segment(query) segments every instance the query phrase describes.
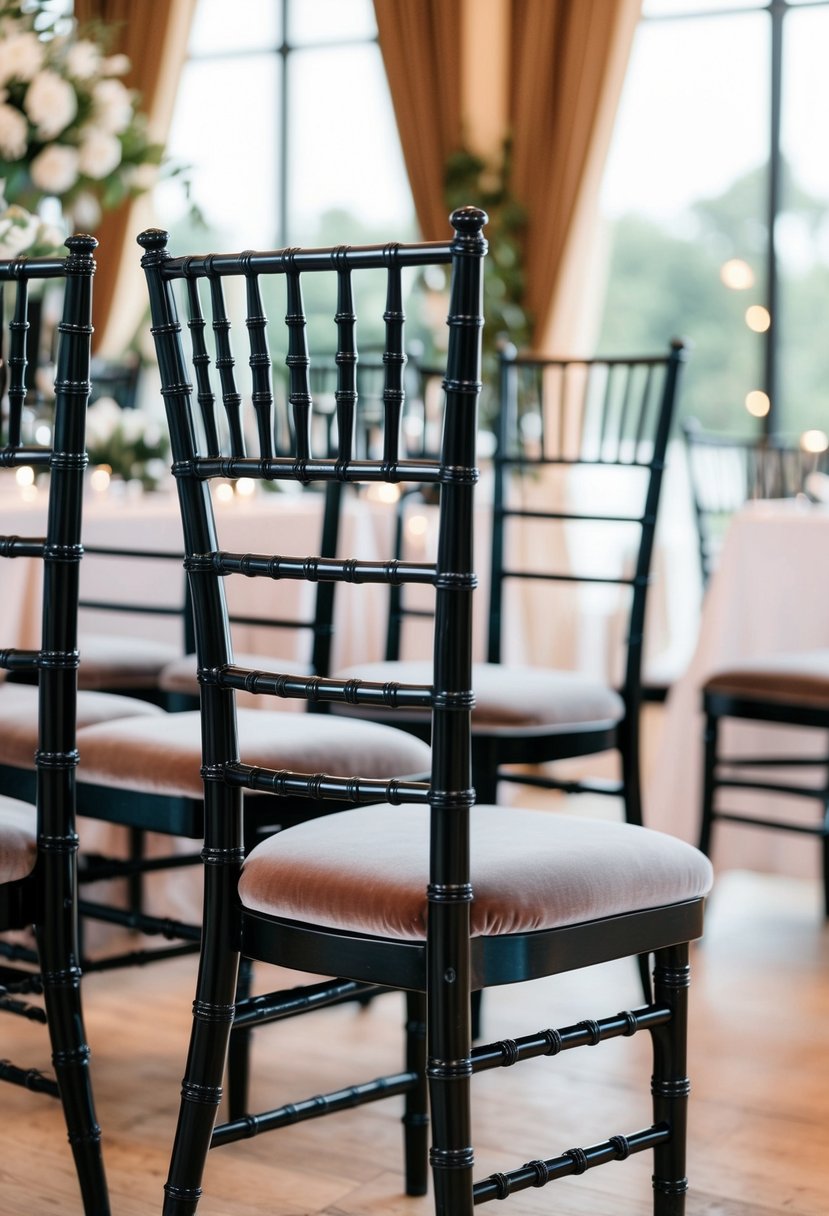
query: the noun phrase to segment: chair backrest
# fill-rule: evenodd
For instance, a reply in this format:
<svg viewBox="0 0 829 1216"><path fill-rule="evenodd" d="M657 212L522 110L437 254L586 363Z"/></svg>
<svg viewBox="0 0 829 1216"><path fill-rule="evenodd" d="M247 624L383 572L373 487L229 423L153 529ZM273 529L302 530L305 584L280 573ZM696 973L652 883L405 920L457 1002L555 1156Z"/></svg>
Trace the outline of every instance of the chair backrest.
<svg viewBox="0 0 829 1216"><path fill-rule="evenodd" d="M0 260L0 400L2 404L0 468L14 476L23 467L48 476L45 533L38 535L0 536L0 559L28 558L43 561L43 579L40 647L28 651L11 646L0 651L0 669L36 677L39 684L39 726L37 764L38 865L54 908L67 899L67 916L71 916L69 863L78 844L74 832L74 797L76 752L77 611L80 561L83 478L86 464L85 427L90 384L91 302L95 239L82 235L67 239L68 256ZM38 442L26 434L27 322L29 291L59 289L63 292L62 316L58 326L54 413L50 443ZM3 359L2 335L9 330L8 357ZM38 499L43 502L43 490L38 486Z"/></svg>
<svg viewBox="0 0 829 1216"><path fill-rule="evenodd" d="M703 584L706 585L715 568L725 531L732 515L750 500L792 498L804 492L807 479L812 472L825 470L828 454L804 451L798 442L771 436L737 437L704 430L697 418L684 419L682 428L685 441Z"/></svg>
<svg viewBox="0 0 829 1216"><path fill-rule="evenodd" d="M629 588L622 692L630 708L640 691L644 623L658 505L680 371L687 353L681 341L674 341L665 355L643 358L552 359L520 355L508 347L500 355L500 402L494 466L488 661L500 662L507 624L505 587L509 581ZM535 542L522 548L507 535L511 520L535 529ZM551 530L557 526L568 529L567 553L551 559ZM618 535L618 542L599 543L597 528L606 536ZM621 553L622 536L618 524L629 534L628 548Z"/></svg>
<svg viewBox="0 0 829 1216"><path fill-rule="evenodd" d="M467 207L453 214L454 240L446 242L182 257L169 255L166 233L151 229L140 236L151 304L152 324L170 433L194 610L199 676L202 686L203 746L209 845L232 851L240 846L239 793L243 789L354 801L373 801L379 796L433 804L439 810L433 882L452 883L458 877L447 868L454 819L472 803L470 759L472 548L472 497L475 480L476 403L480 389L480 351L484 212ZM393 686L247 670L234 664L225 591L225 579L234 576L315 582L389 585L400 580L434 587L436 603L434 686ZM262 480L346 485L355 483L430 484L440 488L440 540L435 564L228 552L221 548L208 484L212 479L244 477ZM368 706L432 708L433 769L431 783L356 780L271 772L247 766L240 760L233 697L237 689L315 702L345 702ZM413 459L399 453L404 360L403 270L432 264L452 267L443 436L440 455ZM383 453L371 459L354 459L358 350L354 279L378 272L386 277ZM316 455L311 446L313 413L302 283L305 276L326 276L338 286L335 316L337 448ZM275 455L269 327L262 296L283 284L294 452ZM250 390L244 396L235 374L224 288L244 287ZM201 286L209 288L216 345L215 361L206 353ZM247 455L242 404L251 407L257 419L256 455ZM182 342L178 299L185 308L192 340L189 357ZM274 519L274 541L290 545ZM210 809L225 798L221 822ZM190 384L192 367L199 390L195 398ZM210 375L215 369L220 380L215 390Z"/></svg>

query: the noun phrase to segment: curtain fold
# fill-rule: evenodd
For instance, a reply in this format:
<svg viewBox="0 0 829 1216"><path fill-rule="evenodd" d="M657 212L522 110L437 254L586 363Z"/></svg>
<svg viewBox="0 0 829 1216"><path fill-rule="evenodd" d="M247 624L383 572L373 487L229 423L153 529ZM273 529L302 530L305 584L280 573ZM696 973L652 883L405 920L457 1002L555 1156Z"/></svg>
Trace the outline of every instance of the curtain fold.
<svg viewBox="0 0 829 1216"><path fill-rule="evenodd" d="M449 155L458 150L462 142L462 109L460 47L463 0L374 0L380 44L419 226L425 240L444 240L447 234L447 210L444 201L444 169Z"/></svg>
<svg viewBox="0 0 829 1216"><path fill-rule="evenodd" d="M602 174L633 36L642 6L638 0L513 0L510 118L513 135L513 192L527 212L526 253L526 306L535 319L535 348L549 351L572 342L579 327L576 319L588 266Z"/></svg>
<svg viewBox="0 0 829 1216"><path fill-rule="evenodd" d="M110 53L125 53L133 66L123 82L141 94L141 110L147 116L150 137L157 143L166 142L181 71L185 59L190 27L197 0L75 0L74 11L79 24L95 20L114 28ZM122 355L133 337L144 310L144 292L135 235L153 222L150 201L146 194L105 214L95 232L101 246L94 292L95 353L116 359Z"/></svg>
<svg viewBox="0 0 829 1216"><path fill-rule="evenodd" d="M512 134L512 193L527 213L525 306L534 318L534 347L540 352L569 348L584 334L583 317L602 171L642 0L511 0L509 46L502 48L509 68L509 113L504 115L503 135ZM444 169L448 156L463 147L464 125L489 82L486 70L462 73L458 50L468 4L475 19L485 19L486 7L470 0L375 0L379 37L419 224L426 240L445 236Z"/></svg>

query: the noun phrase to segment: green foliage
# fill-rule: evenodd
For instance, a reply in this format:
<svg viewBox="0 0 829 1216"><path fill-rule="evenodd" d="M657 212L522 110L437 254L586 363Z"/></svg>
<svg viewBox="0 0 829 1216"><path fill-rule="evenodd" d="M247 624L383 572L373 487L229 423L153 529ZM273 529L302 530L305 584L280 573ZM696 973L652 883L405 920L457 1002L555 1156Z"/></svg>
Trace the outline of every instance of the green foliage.
<svg viewBox="0 0 829 1216"><path fill-rule="evenodd" d="M764 281L766 228L763 212L766 171L763 166L736 180L721 196L695 202L681 231L671 231L641 215L624 215L613 224L607 291L597 347L604 354L660 350L673 335L689 339L693 347L681 393L681 413L698 417L707 428L733 433L755 433L759 424L744 409L746 393L763 385L764 335L751 332L745 321L746 308L765 301ZM791 181L786 192L786 225L797 230L799 248L809 250L808 268L781 257L781 292L777 319L781 356L779 400L775 403L781 430L795 432L815 425L829 430L829 409L826 386L829 381L829 355L823 334L823 314L829 289L829 265L815 258L816 239L826 219L826 205ZM723 262L735 256L744 260L754 269L755 285L746 291L726 288L719 277Z"/></svg>
<svg viewBox="0 0 829 1216"><path fill-rule="evenodd" d="M491 163L463 148L449 157L445 170L445 200L450 210L471 204L481 207L489 216L486 233L490 248L485 262L484 303L486 322L484 334L484 360L491 368L499 345L505 338L520 347L529 345L532 323L524 306L525 282L523 245L526 226L526 213L512 195L510 184L511 160L511 144L506 140L499 161Z"/></svg>

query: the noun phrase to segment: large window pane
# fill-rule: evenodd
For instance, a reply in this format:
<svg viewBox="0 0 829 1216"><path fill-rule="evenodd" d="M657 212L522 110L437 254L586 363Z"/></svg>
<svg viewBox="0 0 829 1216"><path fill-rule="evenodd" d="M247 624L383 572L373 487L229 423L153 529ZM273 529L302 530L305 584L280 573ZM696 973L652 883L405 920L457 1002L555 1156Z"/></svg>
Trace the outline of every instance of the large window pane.
<svg viewBox="0 0 829 1216"><path fill-rule="evenodd" d="M291 241L299 244L340 239L343 233L353 233L355 240L380 238L391 229L403 236L414 231L413 209L379 48L374 44L294 52L290 59L289 92L290 139L287 172L289 229ZM337 211L334 228L323 219Z"/></svg>
<svg viewBox="0 0 829 1216"><path fill-rule="evenodd" d="M278 229L276 170L279 145L277 110L279 60L276 55L247 55L236 58L191 60L185 68L168 147L172 158L192 167L193 196L206 221L209 233L193 234L193 242L226 248L245 247L273 247ZM181 214L171 222L180 224L185 220ZM228 105L228 99L238 99L238 104Z"/></svg>
<svg viewBox="0 0 829 1216"><path fill-rule="evenodd" d="M269 46L275 46L281 41L282 9L281 0L234 0L230 20L228 0L199 0L193 22L189 48L191 55L198 55L249 50L261 51Z"/></svg>
<svg viewBox="0 0 829 1216"><path fill-rule="evenodd" d="M826 341L826 301L829 295L829 159L826 155L824 130L829 114L829 84L825 64L825 48L829 43L829 8L821 7L791 12L786 19L784 45L782 150L785 167L783 209L776 231L780 272L780 390L783 428L790 432L815 428L829 431L829 412L826 396L829 379L829 352Z"/></svg>
<svg viewBox="0 0 829 1216"><path fill-rule="evenodd" d="M643 16L683 16L692 13L723 13L738 9L758 8L766 5L766 0L644 0L642 10Z"/></svg>
<svg viewBox="0 0 829 1216"><path fill-rule="evenodd" d="M746 395L762 387L762 337L746 323L747 310L763 305L766 231L765 201L769 114L768 72L770 24L766 13L747 13L728 16L642 23L638 30L604 183L602 201L609 245L607 289L598 345L606 353L661 349L674 334L689 338L694 346L683 393L684 410L721 429L755 429L756 423L746 411Z"/></svg>
<svg viewBox="0 0 829 1216"><path fill-rule="evenodd" d="M295 0L288 7L288 42L293 45L327 42L344 42L357 39L370 39L377 35L372 0L302 0L298 4Z"/></svg>

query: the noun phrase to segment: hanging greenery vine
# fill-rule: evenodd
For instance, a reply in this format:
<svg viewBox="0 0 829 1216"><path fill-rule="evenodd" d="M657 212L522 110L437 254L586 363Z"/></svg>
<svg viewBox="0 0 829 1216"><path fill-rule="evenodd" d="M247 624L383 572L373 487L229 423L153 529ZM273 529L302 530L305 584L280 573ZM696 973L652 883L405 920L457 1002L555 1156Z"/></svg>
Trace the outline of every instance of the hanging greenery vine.
<svg viewBox="0 0 829 1216"><path fill-rule="evenodd" d="M484 264L484 309L486 321L483 338L484 380L494 385L497 372L497 351L506 340L520 349L530 345L533 321L525 308L524 240L527 214L511 193L511 144L507 138L497 160L489 161L463 148L450 156L445 169L445 200L450 210L471 202L485 210L489 217L486 233L490 248Z"/></svg>

